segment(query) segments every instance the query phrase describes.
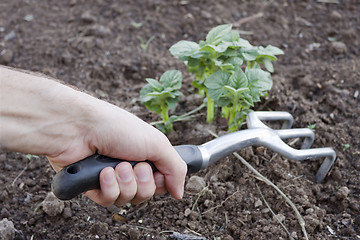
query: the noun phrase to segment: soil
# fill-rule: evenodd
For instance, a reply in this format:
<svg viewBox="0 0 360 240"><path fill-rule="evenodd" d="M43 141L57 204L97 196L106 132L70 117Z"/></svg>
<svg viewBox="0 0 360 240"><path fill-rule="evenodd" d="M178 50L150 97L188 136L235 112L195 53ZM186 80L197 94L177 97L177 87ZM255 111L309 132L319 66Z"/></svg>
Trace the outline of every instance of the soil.
<svg viewBox="0 0 360 240"><path fill-rule="evenodd" d="M64 81L105 100L124 108L149 122L159 119L139 103L139 92L147 77L157 78L167 69L179 69L184 73L183 96L176 110L177 115L187 112L200 104L202 99L193 96L192 79L181 61L170 55L168 48L179 40L201 41L212 27L225 23L233 23L235 29L241 30L242 36L254 45L275 45L286 51L275 65L274 86L267 98L255 106L255 110L288 111L295 117L294 127L306 127L315 123L316 140L313 147L334 147L339 158L323 184L315 184L314 177L321 161L317 159L300 163L279 156L264 147L249 147L238 152L255 168L279 187L293 201L303 218L310 239L360 239L360 65L360 2L355 0L323 1L295 1L291 0L267 1L220 1L156 0L150 1L72 0L66 1L2 0L0 4L0 63L17 68L41 72ZM260 181L238 160L231 156L196 174L199 178L187 182L200 182L205 189L188 186L183 200L175 200L168 196L158 196L138 206L127 206L121 209L100 207L83 196L61 203L49 195L53 170L44 158L30 160L22 153L2 152L0 156L0 218L5 226L10 220L16 230L11 236L16 239L219 239L288 239L288 235L267 207L266 202L286 227L294 239L305 239L294 212L274 189ZM169 137L173 144L201 144L213 138L207 128L218 134L226 132L226 122L218 116L214 124L208 125L201 116L190 122L176 123ZM140 39L146 41L155 36L145 51L140 46ZM264 202L258 188L266 198Z"/></svg>

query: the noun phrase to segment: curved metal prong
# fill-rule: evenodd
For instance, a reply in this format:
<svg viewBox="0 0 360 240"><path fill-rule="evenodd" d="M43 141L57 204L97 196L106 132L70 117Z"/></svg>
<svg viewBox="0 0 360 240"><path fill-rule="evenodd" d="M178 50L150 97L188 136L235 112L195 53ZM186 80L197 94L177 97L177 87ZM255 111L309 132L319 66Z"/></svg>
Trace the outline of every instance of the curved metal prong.
<svg viewBox="0 0 360 240"><path fill-rule="evenodd" d="M269 121L284 121L282 127L282 129L288 129L292 127L293 121L293 117L290 113L286 112L278 111L271 112L263 111L258 111L254 112L250 112L247 117L247 125L249 129L256 128L270 128L262 122L262 120Z"/></svg>
<svg viewBox="0 0 360 240"><path fill-rule="evenodd" d="M267 147L272 150L290 159L300 161L317 158L325 157L325 159L320 167L317 172L316 177L316 182L322 182L328 173L334 163L336 159L336 155L335 151L331 148L325 148L303 149L299 150L293 148L289 146L280 139L280 137L274 137L270 138L262 138L260 144Z"/></svg>
<svg viewBox="0 0 360 240"><path fill-rule="evenodd" d="M313 143L315 135L313 131L307 128L299 128L295 129L288 129L274 130L281 139L296 138L296 137L303 138L304 138L303 142L301 146L301 149L309 149Z"/></svg>

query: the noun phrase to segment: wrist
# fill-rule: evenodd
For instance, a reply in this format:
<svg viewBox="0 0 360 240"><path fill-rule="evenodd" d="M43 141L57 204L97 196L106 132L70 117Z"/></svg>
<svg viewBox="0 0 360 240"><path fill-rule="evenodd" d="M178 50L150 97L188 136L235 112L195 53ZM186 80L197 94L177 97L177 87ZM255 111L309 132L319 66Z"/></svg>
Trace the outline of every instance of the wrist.
<svg viewBox="0 0 360 240"><path fill-rule="evenodd" d="M0 79L1 83L0 96L0 146L9 150L35 154L43 154L50 155L59 154L69 146L73 140L80 137L86 130L87 111L83 109L85 94L45 77L16 71L9 69L0 67Z"/></svg>

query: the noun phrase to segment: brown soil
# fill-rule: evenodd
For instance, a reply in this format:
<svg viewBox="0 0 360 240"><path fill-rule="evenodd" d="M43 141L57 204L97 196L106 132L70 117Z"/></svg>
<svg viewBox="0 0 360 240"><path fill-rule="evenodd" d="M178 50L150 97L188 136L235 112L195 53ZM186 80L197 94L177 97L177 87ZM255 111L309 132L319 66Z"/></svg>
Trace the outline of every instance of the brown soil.
<svg viewBox="0 0 360 240"><path fill-rule="evenodd" d="M132 112L148 122L157 120L156 116L145 109L139 102L139 91L145 83L144 78L160 76L167 69L180 69L185 75L183 92L185 96L177 107L176 115L193 109L200 101L192 96L191 75L186 75L183 63L171 56L167 48L181 39L197 41L204 38L210 28L223 23L234 23L236 29L244 31L242 37L257 45L276 45L286 52L275 65L274 86L267 98L256 106L256 110L281 110L290 112L295 118L294 127L305 127L315 123L316 139L314 147L334 147L339 158L323 184L314 184L314 176L320 164L319 160L296 162L283 158L264 148L250 147L239 152L247 161L284 191L297 207L304 219L310 239L360 239L360 94L360 2L355 0L339 0L338 4L319 1L234 1L189 1L185 0L121 1L72 0L68 1L2 0L0 4L0 63L19 68L42 72L76 86ZM205 239L287 239L288 235L269 211L258 190L257 184L271 208L282 220L294 239L305 239L294 213L276 191L260 181L236 159L231 156L197 174L205 179L207 190L197 193L186 192L183 200L174 200L167 196L157 197L139 206L128 206L121 210L122 215L112 213L119 209L104 209L81 196L71 201L67 201L61 214L48 214L40 205L49 192L53 171L45 159L28 160L22 153L0 153L0 220L6 218L14 223L17 239L169 239L172 233L174 238L184 239L190 235L181 235L195 232ZM174 130L169 136L173 144L200 144L212 138L206 129L210 128L218 134L226 129L225 122L219 118L211 127L199 118L191 123L175 123ZM145 41L155 36L145 51L140 48L140 37ZM134 22L143 24L138 28L134 27ZM26 166L25 171L14 181Z"/></svg>

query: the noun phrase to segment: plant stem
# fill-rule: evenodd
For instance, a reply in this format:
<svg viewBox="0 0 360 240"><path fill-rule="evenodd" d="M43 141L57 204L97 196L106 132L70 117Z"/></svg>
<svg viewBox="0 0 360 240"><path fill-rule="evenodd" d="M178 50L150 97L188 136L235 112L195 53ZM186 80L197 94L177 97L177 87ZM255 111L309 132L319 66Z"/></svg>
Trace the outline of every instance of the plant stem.
<svg viewBox="0 0 360 240"><path fill-rule="evenodd" d="M173 127L172 128L172 124L169 120L168 107L166 104L163 104L161 108L162 109L161 112L162 117L164 122L164 124L166 131L167 132L171 131Z"/></svg>
<svg viewBox="0 0 360 240"><path fill-rule="evenodd" d="M240 110L238 104L238 98L236 93L233 100L233 106L229 109L229 113L228 128L229 132L233 132L237 131L238 127L238 126L235 121L235 116L237 111Z"/></svg>
<svg viewBox="0 0 360 240"><path fill-rule="evenodd" d="M213 121L214 119L214 99L211 98L208 93L206 89L205 92L206 90L207 104L207 122L209 123Z"/></svg>
<svg viewBox="0 0 360 240"><path fill-rule="evenodd" d="M182 115L181 115L174 120L173 122L184 121L189 120L193 117L192 114L194 114L194 113L199 111L205 107L206 106L204 103L202 104L198 107ZM150 125L164 124L164 120L160 120L160 121L151 122ZM196 114L195 116L197 116Z"/></svg>
<svg viewBox="0 0 360 240"><path fill-rule="evenodd" d="M181 119L185 119L194 113L198 111L199 111L206 106L204 103L202 104L198 107L178 117L179 120L177 121L181 121Z"/></svg>

